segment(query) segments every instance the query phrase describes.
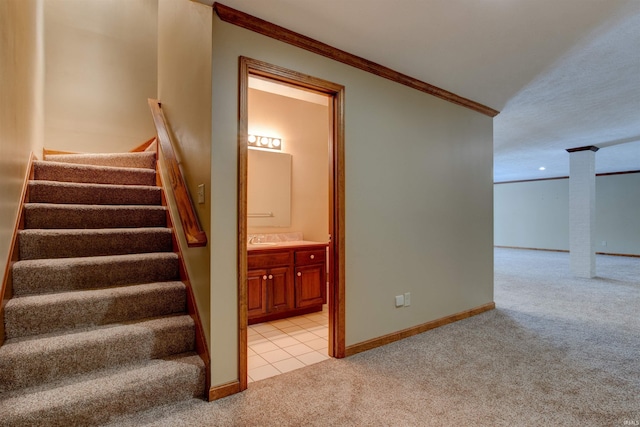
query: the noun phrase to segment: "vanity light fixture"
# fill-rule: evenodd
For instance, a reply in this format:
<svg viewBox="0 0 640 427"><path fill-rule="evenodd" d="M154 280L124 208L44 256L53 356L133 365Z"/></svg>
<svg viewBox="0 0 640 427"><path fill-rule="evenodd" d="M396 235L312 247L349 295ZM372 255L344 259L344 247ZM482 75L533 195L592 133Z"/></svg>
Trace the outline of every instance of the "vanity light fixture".
<svg viewBox="0 0 640 427"><path fill-rule="evenodd" d="M280 151L281 149L282 142L280 138L275 138L269 137L250 134L248 137L248 145L250 148L252 147L276 150Z"/></svg>

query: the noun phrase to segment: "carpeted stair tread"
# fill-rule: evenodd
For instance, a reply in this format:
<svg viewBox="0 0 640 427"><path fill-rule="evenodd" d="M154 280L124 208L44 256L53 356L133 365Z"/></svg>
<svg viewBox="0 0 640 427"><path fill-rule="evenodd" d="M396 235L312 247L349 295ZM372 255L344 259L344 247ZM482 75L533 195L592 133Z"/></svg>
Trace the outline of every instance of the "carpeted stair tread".
<svg viewBox="0 0 640 427"><path fill-rule="evenodd" d="M141 253L158 252L168 252L172 250L172 229L158 227L142 228L87 229L33 229L21 230L18 234L20 259L25 260L51 258L63 258Z"/></svg>
<svg viewBox="0 0 640 427"><path fill-rule="evenodd" d="M6 327L5 331L7 339L49 333L77 328L83 328L119 322L169 315L186 312L186 289L184 283L177 281L172 281L84 291L77 291L11 298L6 304L4 313Z"/></svg>
<svg viewBox="0 0 640 427"><path fill-rule="evenodd" d="M24 207L25 228L59 229L66 228L113 228L136 227L159 227L166 226L166 208L162 206L116 205L89 205L34 203L26 203Z"/></svg>
<svg viewBox="0 0 640 427"><path fill-rule="evenodd" d="M125 152L123 153L86 153L64 154L50 154L45 156L45 161L84 164L100 166L155 169L156 157L155 152Z"/></svg>
<svg viewBox="0 0 640 427"><path fill-rule="evenodd" d="M96 370L133 363L137 361L164 357L194 350L194 322L188 314L140 321L124 324L112 324L71 333L42 335L7 340L0 350L0 393L30 386Z"/></svg>
<svg viewBox="0 0 640 427"><path fill-rule="evenodd" d="M203 397L205 393L205 364L195 352L196 330L194 319L187 312L188 288L181 280L179 255L173 251L173 231L167 227L168 214L156 176L156 152L139 153L47 155L45 161L34 161L18 238L18 260L11 265L11 298L5 302L3 313L5 339L0 348L0 426L94 426L154 407Z"/></svg>
<svg viewBox="0 0 640 427"><path fill-rule="evenodd" d="M13 278L13 291L15 296L97 288L135 284L169 281L178 279L178 254L171 252L158 253L136 254L90 257L32 260L21 260L14 263L12 268Z"/></svg>
<svg viewBox="0 0 640 427"><path fill-rule="evenodd" d="M93 426L103 424L120 415L124 415L146 410L153 407L204 396L205 372L203 361L196 355L188 353L168 358L153 360L146 360L136 364L92 373L67 380L28 389L24 393L8 392L5 397L0 396L0 426L24 427L42 427Z"/></svg>
<svg viewBox="0 0 640 427"><path fill-rule="evenodd" d="M129 168L89 165L68 163L45 161L33 161L34 179L39 180L84 183L110 184L121 185L139 185L152 186L156 185L156 177L155 170L143 168Z"/></svg>
<svg viewBox="0 0 640 427"><path fill-rule="evenodd" d="M29 202L35 203L74 204L101 205L161 205L161 188L156 186L77 183L53 181L34 180L29 182Z"/></svg>

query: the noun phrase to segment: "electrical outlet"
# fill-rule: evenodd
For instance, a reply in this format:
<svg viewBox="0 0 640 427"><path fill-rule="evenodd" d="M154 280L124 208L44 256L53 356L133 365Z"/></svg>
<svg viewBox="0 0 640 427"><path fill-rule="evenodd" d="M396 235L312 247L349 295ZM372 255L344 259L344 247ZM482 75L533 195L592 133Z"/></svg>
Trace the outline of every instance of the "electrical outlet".
<svg viewBox="0 0 640 427"><path fill-rule="evenodd" d="M205 186L204 184L200 184L199 183L197 192L198 198L198 203L200 204L204 204L205 202Z"/></svg>
<svg viewBox="0 0 640 427"><path fill-rule="evenodd" d="M406 292L404 295L404 306L406 307L410 306L411 302L411 296L410 292Z"/></svg>
<svg viewBox="0 0 640 427"><path fill-rule="evenodd" d="M404 306L405 301L404 300L404 295L398 295L396 296L395 297L395 303L396 307L400 307Z"/></svg>

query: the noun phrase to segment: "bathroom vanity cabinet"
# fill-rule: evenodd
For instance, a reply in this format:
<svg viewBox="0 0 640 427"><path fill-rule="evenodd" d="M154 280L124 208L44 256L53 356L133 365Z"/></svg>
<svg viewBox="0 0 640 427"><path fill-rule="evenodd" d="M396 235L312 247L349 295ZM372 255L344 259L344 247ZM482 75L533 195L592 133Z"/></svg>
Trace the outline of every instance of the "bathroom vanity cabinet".
<svg viewBox="0 0 640 427"><path fill-rule="evenodd" d="M307 242L293 242L289 243L281 243L271 246L258 246L250 245L248 252L248 276L247 283L249 324L256 323L309 313L322 310L322 305L326 303L326 244Z"/></svg>

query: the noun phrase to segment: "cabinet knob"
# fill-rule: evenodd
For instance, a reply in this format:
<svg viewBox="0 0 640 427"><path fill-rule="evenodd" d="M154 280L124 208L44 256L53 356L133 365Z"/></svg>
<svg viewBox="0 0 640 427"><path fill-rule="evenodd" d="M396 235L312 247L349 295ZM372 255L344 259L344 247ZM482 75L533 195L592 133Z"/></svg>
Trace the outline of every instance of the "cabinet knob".
<svg viewBox="0 0 640 427"><path fill-rule="evenodd" d="M263 280L267 280L267 275L264 275L263 278Z"/></svg>
<svg viewBox="0 0 640 427"><path fill-rule="evenodd" d="M297 276L300 277L302 276L302 273L301 272L297 272Z"/></svg>
<svg viewBox="0 0 640 427"><path fill-rule="evenodd" d="M273 275L269 275L268 277L269 279L273 279Z"/></svg>
<svg viewBox="0 0 640 427"><path fill-rule="evenodd" d="M311 256L310 254L310 259L314 259L315 257L316 256L312 254Z"/></svg>

